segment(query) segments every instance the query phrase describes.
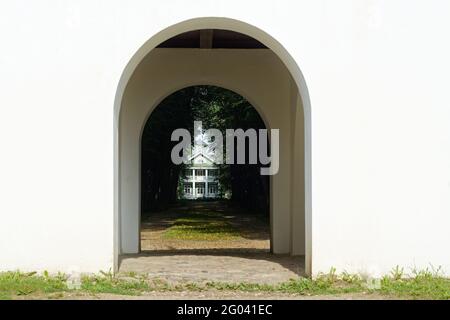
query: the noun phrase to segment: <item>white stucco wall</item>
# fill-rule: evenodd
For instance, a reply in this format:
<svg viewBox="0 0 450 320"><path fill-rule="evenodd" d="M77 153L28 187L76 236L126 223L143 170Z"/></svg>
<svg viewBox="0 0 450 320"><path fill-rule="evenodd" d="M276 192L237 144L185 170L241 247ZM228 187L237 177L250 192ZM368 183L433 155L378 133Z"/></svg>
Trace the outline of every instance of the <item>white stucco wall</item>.
<svg viewBox="0 0 450 320"><path fill-rule="evenodd" d="M450 273L450 256L447 249L450 239L450 99L448 92L449 58L450 2L437 0L425 1L398 0L372 1L349 0L281 1L195 1L186 5L184 1L50 1L5 0L0 2L0 269L42 269L66 271L70 267L92 272L112 267L114 256L114 182L114 103L118 84L125 68L139 48L156 34L167 27L192 18L209 17L233 18L254 26L270 35L255 34L281 56L297 83L304 81L308 88L311 125L311 168L312 196L305 201L311 206L312 256L312 272L327 271L332 265L340 270L385 273L396 265L411 267L441 266Z"/></svg>

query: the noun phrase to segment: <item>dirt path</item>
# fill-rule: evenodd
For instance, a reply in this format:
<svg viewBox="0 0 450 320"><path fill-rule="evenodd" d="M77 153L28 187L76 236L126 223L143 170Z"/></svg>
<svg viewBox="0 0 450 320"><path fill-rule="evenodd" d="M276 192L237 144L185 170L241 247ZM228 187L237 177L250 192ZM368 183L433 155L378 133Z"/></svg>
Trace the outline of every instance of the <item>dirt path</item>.
<svg viewBox="0 0 450 320"><path fill-rule="evenodd" d="M356 294L328 295L322 295L310 296L290 294L275 292L270 293L266 292L253 292L227 291L207 290L209 291L195 292L191 291L171 292L151 292L136 296L129 296L110 294L99 294L95 295L81 294L68 294L57 299L83 300L87 299L102 300L384 300L393 299L392 297L384 296L377 294L366 294L362 293Z"/></svg>
<svg viewBox="0 0 450 320"><path fill-rule="evenodd" d="M189 249L238 249L246 251L270 251L270 229L268 220L260 216L246 212L246 211L229 205L225 202L218 201L210 202L205 202L197 201L180 206L176 206L163 212L153 213L143 220L141 226L141 250L145 252L150 251L162 251L167 250L171 251ZM183 218L185 215L194 213L203 214L213 214L215 215L211 222L222 221L228 224L239 233L239 236L231 239L206 240L190 240L170 239L164 238L164 233L176 223L177 219Z"/></svg>

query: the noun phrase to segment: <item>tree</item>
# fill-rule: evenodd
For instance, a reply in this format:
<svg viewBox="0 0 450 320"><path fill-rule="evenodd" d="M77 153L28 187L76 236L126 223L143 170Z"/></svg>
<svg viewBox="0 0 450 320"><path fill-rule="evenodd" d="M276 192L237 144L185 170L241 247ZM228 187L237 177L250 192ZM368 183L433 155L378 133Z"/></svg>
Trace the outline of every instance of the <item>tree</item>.
<svg viewBox="0 0 450 320"><path fill-rule="evenodd" d="M204 128L217 128L225 135L225 130L241 128L245 130L250 128L259 129L264 129L265 125L258 113L245 98L234 92L216 86L196 86L183 89L174 93L162 101L152 114L145 127L142 139L142 207L144 212L166 208L168 204L176 200L180 173L184 165L174 165L170 158L171 149L177 143L170 141L171 132L177 128L187 128L193 137L193 120L202 120ZM231 191L233 201L257 212L267 213L269 209L269 177L260 175L261 163L253 165L220 165L220 173L219 178L222 187ZM248 152L248 143L245 150Z"/></svg>

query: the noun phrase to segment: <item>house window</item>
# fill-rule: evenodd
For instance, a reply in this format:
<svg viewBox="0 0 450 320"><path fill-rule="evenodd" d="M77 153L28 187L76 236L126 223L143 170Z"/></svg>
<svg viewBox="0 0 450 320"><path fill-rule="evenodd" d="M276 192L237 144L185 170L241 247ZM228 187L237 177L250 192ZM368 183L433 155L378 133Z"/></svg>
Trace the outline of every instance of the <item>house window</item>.
<svg viewBox="0 0 450 320"><path fill-rule="evenodd" d="M218 188L217 183L210 183L208 186L208 193L211 194L216 194L218 192Z"/></svg>
<svg viewBox="0 0 450 320"><path fill-rule="evenodd" d="M215 177L218 175L218 170L212 169L211 168L208 172L208 176Z"/></svg>
<svg viewBox="0 0 450 320"><path fill-rule="evenodd" d="M196 193L200 195L200 194L204 194L205 192L205 183L197 183L196 186Z"/></svg>
<svg viewBox="0 0 450 320"><path fill-rule="evenodd" d="M192 175L192 170L188 169L186 169L185 172L185 176L187 177L191 177Z"/></svg>
<svg viewBox="0 0 450 320"><path fill-rule="evenodd" d="M205 176L205 170L203 169L198 169L196 170L195 171L195 175L198 176Z"/></svg>
<svg viewBox="0 0 450 320"><path fill-rule="evenodd" d="M187 194L192 194L192 183L185 183L184 186L184 193Z"/></svg>

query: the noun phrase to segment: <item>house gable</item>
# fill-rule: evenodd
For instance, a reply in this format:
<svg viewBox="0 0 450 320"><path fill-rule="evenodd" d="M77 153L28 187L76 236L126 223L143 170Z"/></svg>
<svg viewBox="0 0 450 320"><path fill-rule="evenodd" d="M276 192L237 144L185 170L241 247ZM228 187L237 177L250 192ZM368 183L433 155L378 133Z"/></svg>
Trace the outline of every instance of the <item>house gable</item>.
<svg viewBox="0 0 450 320"><path fill-rule="evenodd" d="M195 155L190 159L191 165L195 167L198 166L208 166L214 167L215 165L214 161L205 155L201 153Z"/></svg>

